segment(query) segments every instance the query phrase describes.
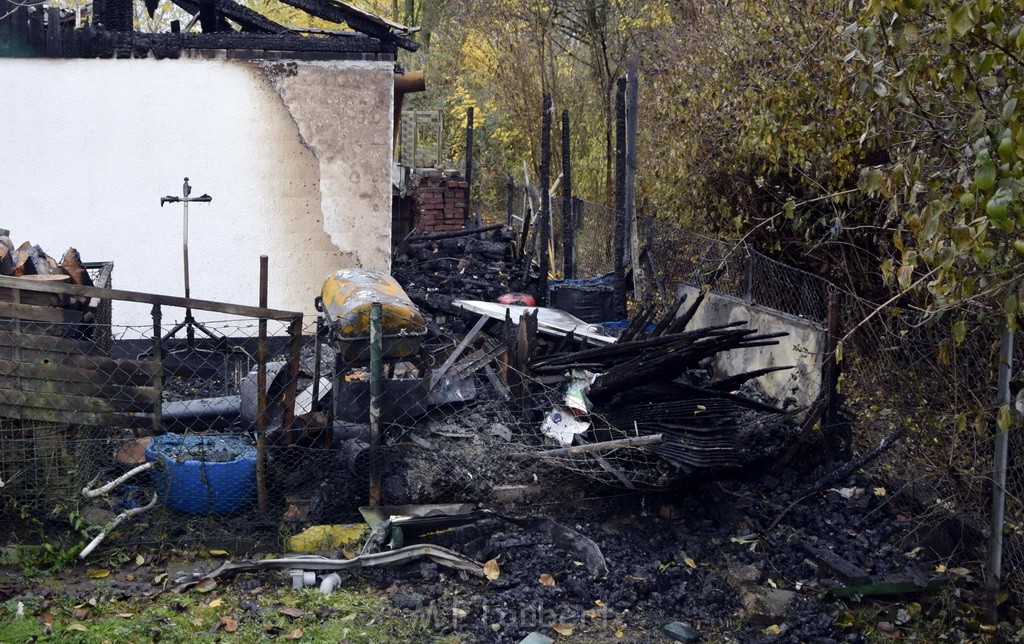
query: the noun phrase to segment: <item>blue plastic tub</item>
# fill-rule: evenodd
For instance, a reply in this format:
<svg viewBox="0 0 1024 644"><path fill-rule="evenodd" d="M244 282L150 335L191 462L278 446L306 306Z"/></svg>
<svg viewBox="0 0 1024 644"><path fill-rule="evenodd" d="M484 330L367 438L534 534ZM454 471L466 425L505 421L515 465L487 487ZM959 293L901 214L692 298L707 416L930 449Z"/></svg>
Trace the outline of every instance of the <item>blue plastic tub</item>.
<svg viewBox="0 0 1024 644"><path fill-rule="evenodd" d="M256 449L245 437L236 435L189 435L165 434L154 438L145 450L147 461L158 462L151 472L155 490L170 508L196 514L225 514L238 510L254 497L256 482Z"/></svg>

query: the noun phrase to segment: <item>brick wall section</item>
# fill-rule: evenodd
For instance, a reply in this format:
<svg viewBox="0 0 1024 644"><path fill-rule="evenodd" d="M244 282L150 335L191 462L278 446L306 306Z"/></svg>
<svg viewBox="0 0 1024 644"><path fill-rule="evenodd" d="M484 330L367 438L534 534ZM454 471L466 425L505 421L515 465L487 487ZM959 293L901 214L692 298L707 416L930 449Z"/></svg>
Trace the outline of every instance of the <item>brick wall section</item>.
<svg viewBox="0 0 1024 644"><path fill-rule="evenodd" d="M465 206L468 183L457 176L434 176L418 176L413 191L413 222L416 230L421 233L461 230L465 227L466 212Z"/></svg>

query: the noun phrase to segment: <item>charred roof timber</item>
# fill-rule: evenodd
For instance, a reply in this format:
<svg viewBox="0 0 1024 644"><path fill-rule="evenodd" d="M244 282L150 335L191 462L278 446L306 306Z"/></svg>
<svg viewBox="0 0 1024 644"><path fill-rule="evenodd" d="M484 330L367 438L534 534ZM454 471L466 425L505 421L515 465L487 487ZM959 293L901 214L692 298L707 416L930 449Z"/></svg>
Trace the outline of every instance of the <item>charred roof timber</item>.
<svg viewBox="0 0 1024 644"><path fill-rule="evenodd" d="M406 27L337 0L281 0L313 16L340 25L346 25L355 31L309 30L286 27L232 0L169 0L193 17L184 30L176 20L170 31L158 34L132 31L133 0L94 0L92 25L79 28L60 9L29 5L12 0L0 0L0 57L119 58L178 58L184 50L228 50L228 57L247 58L286 58L394 60L399 47L415 52L419 45L409 37L418 29ZM153 15L160 0L140 0ZM189 29L197 23L202 32L192 34Z"/></svg>

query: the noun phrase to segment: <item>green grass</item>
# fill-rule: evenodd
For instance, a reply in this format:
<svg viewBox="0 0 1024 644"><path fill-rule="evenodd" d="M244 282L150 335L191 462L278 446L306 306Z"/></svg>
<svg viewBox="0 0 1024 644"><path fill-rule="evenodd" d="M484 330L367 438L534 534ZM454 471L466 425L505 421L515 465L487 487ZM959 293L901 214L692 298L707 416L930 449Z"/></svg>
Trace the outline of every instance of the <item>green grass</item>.
<svg viewBox="0 0 1024 644"><path fill-rule="evenodd" d="M17 617L17 600L0 603L0 642L13 643L30 641L79 642L88 643L217 641L257 642L272 636L315 642L347 641L353 644L400 641L425 641L437 638L430 626L409 616L395 614L388 601L377 592L367 587L343 589L325 597L314 588L296 592L290 590L282 578L281 588L267 589L255 595L227 585L205 594L193 591L179 595L167 592L151 600L141 597L125 601L102 600L100 591L87 600L57 599L45 608L38 598L24 598L25 616ZM240 605L245 600L256 601L262 610L257 614L243 610ZM293 618L280 611L284 608L298 609L302 613ZM238 628L229 633L229 624Z"/></svg>

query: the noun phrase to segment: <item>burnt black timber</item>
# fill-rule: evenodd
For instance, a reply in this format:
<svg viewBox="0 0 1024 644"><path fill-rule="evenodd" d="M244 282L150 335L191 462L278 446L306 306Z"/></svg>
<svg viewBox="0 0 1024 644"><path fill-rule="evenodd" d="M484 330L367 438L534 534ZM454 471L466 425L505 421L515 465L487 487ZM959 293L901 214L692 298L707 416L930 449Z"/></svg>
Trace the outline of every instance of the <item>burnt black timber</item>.
<svg viewBox="0 0 1024 644"><path fill-rule="evenodd" d="M239 24L244 32L253 33L280 34L288 32L287 28L265 17L261 14L231 0L217 0L217 10L219 14ZM177 5L187 12L194 15L200 11L200 2L196 0L171 0Z"/></svg>
<svg viewBox="0 0 1024 644"><path fill-rule="evenodd" d="M0 41L8 34L9 48L0 43L0 55L15 56L42 56L62 58L180 58L183 51L248 51L247 58L309 58L326 59L359 57L363 59L393 61L397 52L396 43L356 33L323 37L309 37L286 33L223 32L211 33L144 33L89 27L79 29L53 22L41 30L29 31L29 13L25 7L18 7L11 16L0 20ZM240 11L236 20L244 21ZM190 5L194 0L181 0Z"/></svg>
<svg viewBox="0 0 1024 644"><path fill-rule="evenodd" d="M299 9L311 15L333 23L346 24L353 29L385 42L392 43L409 51L415 51L419 48L419 44L398 34L392 33L389 27L385 24L376 22L344 5L333 3L323 0L283 0L284 3Z"/></svg>
<svg viewBox="0 0 1024 644"><path fill-rule="evenodd" d="M397 50L394 45L377 39L357 35L342 37L315 38L283 34L223 33L161 33L157 34L92 30L88 48L94 58L129 57L139 58L148 57L151 51L156 58L178 58L183 50L225 50L244 49L270 51L394 54Z"/></svg>
<svg viewBox="0 0 1024 644"><path fill-rule="evenodd" d="M9 276L0 276L0 288L6 287L24 290L85 297L117 300L209 311L245 317L265 317L270 319L289 320L301 315L301 313L195 299L187 299L181 297L151 294L115 289L107 289L69 284L51 284L40 282L30 282Z"/></svg>

